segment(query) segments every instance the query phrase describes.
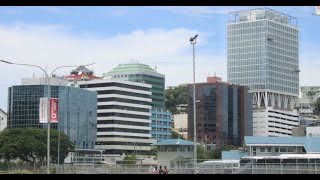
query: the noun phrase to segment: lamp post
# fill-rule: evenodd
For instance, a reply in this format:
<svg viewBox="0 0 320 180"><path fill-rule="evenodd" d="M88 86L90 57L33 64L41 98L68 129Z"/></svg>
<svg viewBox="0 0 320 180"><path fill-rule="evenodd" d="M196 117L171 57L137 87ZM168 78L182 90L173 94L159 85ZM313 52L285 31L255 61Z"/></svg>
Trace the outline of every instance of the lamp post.
<svg viewBox="0 0 320 180"><path fill-rule="evenodd" d="M194 122L194 166L195 168L194 173L196 173L197 165L197 148L196 141L197 143L196 128L196 96L195 77L195 50L196 38L199 36L197 35L196 35L192 38L190 38L190 42L193 46L193 110L194 114L193 118Z"/></svg>
<svg viewBox="0 0 320 180"><path fill-rule="evenodd" d="M47 114L48 122L47 139L47 174L50 174L50 110L49 110L51 94L50 83L50 78L56 70L57 70L64 67L77 67L80 65L66 66L60 66L56 68L51 72L50 77L48 74L46 70L45 70L41 67L37 65L29 64L27 64L15 63L3 60L0 60L0 62L6 63L7 64L16 65L29 66L36 67L40 69L45 73L47 81L46 82L48 92L47 95L48 100L47 103L47 109L48 107ZM92 64L83 65L86 66L91 65L96 63L90 63Z"/></svg>

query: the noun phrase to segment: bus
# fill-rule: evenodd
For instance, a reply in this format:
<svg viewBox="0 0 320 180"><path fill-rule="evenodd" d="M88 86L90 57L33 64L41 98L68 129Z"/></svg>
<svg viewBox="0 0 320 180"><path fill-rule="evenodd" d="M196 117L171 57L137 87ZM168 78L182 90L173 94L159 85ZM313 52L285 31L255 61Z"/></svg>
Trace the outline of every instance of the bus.
<svg viewBox="0 0 320 180"><path fill-rule="evenodd" d="M204 161L197 169L197 174L232 174L234 170L239 169L240 167L240 160L212 160L210 161Z"/></svg>

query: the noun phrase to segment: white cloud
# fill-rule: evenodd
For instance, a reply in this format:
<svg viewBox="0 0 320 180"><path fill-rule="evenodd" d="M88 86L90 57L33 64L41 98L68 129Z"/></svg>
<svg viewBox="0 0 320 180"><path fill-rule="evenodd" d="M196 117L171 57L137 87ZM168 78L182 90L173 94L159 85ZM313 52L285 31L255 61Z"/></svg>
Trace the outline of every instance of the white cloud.
<svg viewBox="0 0 320 180"><path fill-rule="evenodd" d="M120 63L127 63L132 59L136 59L153 67L157 65L158 72L166 75L166 86L192 82L192 48L188 39L196 34L200 34L197 46L199 50L206 44L210 43L207 39L214 33L203 32L193 29L180 28L168 29L158 29L136 30L126 34L120 34L105 38L101 38L93 36L77 36L68 32L70 28L58 25L34 25L19 24L12 26L0 26L0 59L22 63L36 64L48 69L49 72L58 66L84 64L93 62L97 63L89 68L94 70L99 77L103 72L107 72ZM224 50L218 53L214 50L207 49L202 51L197 51L196 62L196 78L197 82L205 82L208 73L212 74L215 72L226 81L227 76L226 55ZM20 79L24 77L31 77L34 72L36 76L44 75L38 68L17 66L0 63L0 108L5 108L7 105L7 87L20 84ZM320 51L315 45L310 45L310 49L305 47L300 59L301 65L301 85L320 85L320 81L318 77L318 69L319 65L316 52ZM64 75L70 72L70 68L58 70L57 75Z"/></svg>
<svg viewBox="0 0 320 180"><path fill-rule="evenodd" d="M50 73L56 66L84 64L93 62L97 63L89 68L94 69L97 76L110 70L119 63L124 63L128 62L132 59L138 59L140 62L152 65L157 65L159 72L165 74L168 80L168 84L188 81L187 76L181 76L177 77L176 72L189 72L183 63L192 59L189 38L195 34L200 33L205 35L199 37L198 42L206 43L206 34L195 30L182 28L168 29L159 29L137 30L131 32L127 34L118 34L114 36L106 38L101 38L89 36L83 37L77 37L67 31L70 28L57 25L34 25L30 26L23 24L19 24L12 26L0 26L0 43L1 59L21 63L35 64L47 69ZM5 64L1 63L0 66L0 90L1 96L0 107L6 107L7 95L7 87L20 84L20 79L24 77L31 77L34 72L38 76L43 75L40 69L31 67L25 67ZM70 68L58 70L57 74L64 75L70 72ZM190 52L190 57L184 57L185 52ZM174 64L172 63L178 63L181 65Z"/></svg>

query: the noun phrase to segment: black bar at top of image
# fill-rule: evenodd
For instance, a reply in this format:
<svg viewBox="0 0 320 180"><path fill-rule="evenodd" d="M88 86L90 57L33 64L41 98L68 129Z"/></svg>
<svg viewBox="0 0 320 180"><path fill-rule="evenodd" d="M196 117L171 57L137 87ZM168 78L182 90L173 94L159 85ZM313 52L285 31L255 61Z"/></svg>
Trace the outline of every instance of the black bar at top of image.
<svg viewBox="0 0 320 180"><path fill-rule="evenodd" d="M185 6L189 5L196 6L205 5L218 6L223 5L223 6L227 5L240 6L268 6L272 5L279 6L286 6L290 5L301 6L303 5L312 6L320 5L320 0L0 0L0 5L9 5L32 6L36 5L47 6L65 6L88 5L95 5L118 6L127 6L129 5L138 6Z"/></svg>

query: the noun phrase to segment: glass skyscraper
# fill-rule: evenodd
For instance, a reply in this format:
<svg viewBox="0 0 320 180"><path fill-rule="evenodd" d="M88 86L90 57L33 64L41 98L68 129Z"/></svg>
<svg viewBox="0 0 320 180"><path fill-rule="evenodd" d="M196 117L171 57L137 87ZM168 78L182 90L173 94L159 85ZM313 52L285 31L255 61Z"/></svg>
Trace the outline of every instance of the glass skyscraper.
<svg viewBox="0 0 320 180"><path fill-rule="evenodd" d="M298 125L297 114L294 109L294 102L299 94L299 58L297 18L268 8L261 8L252 10L232 12L228 14L227 35L227 50L228 82L248 86L253 94L254 120L254 135L275 136L286 136L292 134L292 128ZM284 114L284 118L279 116Z"/></svg>
<svg viewBox="0 0 320 180"><path fill-rule="evenodd" d="M76 148L85 149L93 149L96 141L97 108L97 96L96 92L86 90L73 87L63 86L51 86L51 98L58 98L58 113L59 123L51 123L51 129L58 129L68 135L72 141L76 142ZM39 123L39 103L40 97L46 97L48 90L46 85L21 85L9 87L8 100L8 128L23 128L28 127L47 128L47 124Z"/></svg>

